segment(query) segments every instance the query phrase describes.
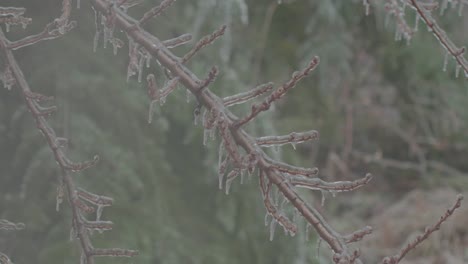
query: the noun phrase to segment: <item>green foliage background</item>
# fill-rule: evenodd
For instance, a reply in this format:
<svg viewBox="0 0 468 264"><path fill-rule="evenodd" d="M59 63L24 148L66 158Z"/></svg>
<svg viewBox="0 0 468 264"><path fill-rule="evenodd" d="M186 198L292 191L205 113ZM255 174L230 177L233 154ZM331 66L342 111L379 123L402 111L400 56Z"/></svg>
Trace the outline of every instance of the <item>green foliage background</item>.
<svg viewBox="0 0 468 264"><path fill-rule="evenodd" d="M163 40L189 31L197 39L226 23L229 28L225 37L199 54L189 66L196 73L204 77L211 65L219 65L221 75L210 89L223 96L246 90L265 81L282 82L315 54L321 57L320 67L271 112L247 128L254 135L267 135L314 129L320 131L321 141L300 146L296 152L288 148L271 154L301 166L317 166L322 172L322 178L330 180L353 179L371 171L379 177L362 191L389 201L415 188L451 187L463 191L468 185L466 155L468 117L465 110L468 92L466 79L454 78L452 61L447 72L442 71L444 55L439 44L422 26L410 44L393 41L394 23L384 26L385 17L379 7L366 17L360 1L300 1L279 5L274 1L213 0L193 1L179 0L163 16L151 21L147 29ZM314 235L306 243L303 233L292 238L277 231L274 241L270 242L268 231L263 222L265 212L255 177L242 186L236 181L228 197L218 187L216 171L217 141L202 146L203 130L193 126L193 98L187 105L185 92L181 87L169 97L152 124L147 123L148 101L144 85L134 79L126 83L126 46L115 57L110 49L100 48L93 54L94 18L88 1L81 0L81 9L72 11L78 27L63 38L44 42L22 49L15 54L33 90L44 94L53 95L60 110L51 120L58 133L70 138L69 155L76 160L86 160L99 153L101 160L98 166L75 176L77 182L87 190L115 198L115 205L104 210L104 218L115 222L114 231L93 235L96 246L136 248L142 253L134 260L99 260L99 263L285 263L318 263ZM26 223L27 230L0 234L0 251L7 253L17 263L78 263L80 254L74 242L69 242L70 214L66 202L55 212L55 194L59 173L51 154L16 90L0 89L0 218ZM447 148L426 147L426 156L457 170L449 175L434 170L418 171L384 167L352 158L346 151L345 129L347 105L352 105L353 127L353 149L409 162L419 161L398 131L402 130L419 139L432 138ZM25 30L16 27L7 35L11 40L38 31L60 13L60 0L20 1L5 0L1 6L24 6L34 23ZM466 28L461 26L467 17L446 16L439 18L457 43L467 44ZM337 172L330 164L332 153L342 157L349 169L349 174ZM331 219L338 210L340 197L328 200L325 210ZM159 1L147 1L129 12L136 16ZM320 197L304 191L311 203L320 203ZM153 65L150 70L163 79L162 71ZM175 52L182 55L188 48L179 48ZM247 106L235 109L240 116ZM367 203L364 197L360 202L364 207Z"/></svg>

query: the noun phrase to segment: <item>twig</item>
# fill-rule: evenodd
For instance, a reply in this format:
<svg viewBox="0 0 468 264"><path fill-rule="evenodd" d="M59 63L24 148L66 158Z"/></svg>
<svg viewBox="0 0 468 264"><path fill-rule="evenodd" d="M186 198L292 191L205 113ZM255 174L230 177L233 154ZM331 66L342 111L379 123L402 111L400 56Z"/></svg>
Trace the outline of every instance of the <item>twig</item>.
<svg viewBox="0 0 468 264"><path fill-rule="evenodd" d="M143 16L139 21L139 25L142 26L147 23L150 19L157 16L162 13L166 9L170 6L176 1L174 0L163 0L160 5L153 8L146 12Z"/></svg>
<svg viewBox="0 0 468 264"><path fill-rule="evenodd" d="M396 264L400 262L405 256L408 252L415 248L421 243L427 239L432 233L440 229L441 225L454 213L456 209L460 207L463 199L463 195L458 195L456 201L453 206L446 211L435 224L426 228L423 233L422 233L402 247L399 252L395 255L390 257L385 257L382 261L383 264Z"/></svg>
<svg viewBox="0 0 468 264"><path fill-rule="evenodd" d="M416 0L408 0L413 8L417 11L417 16L421 17L423 21L438 40L447 52L455 59L457 63L456 72L456 76L458 76L458 73L461 67L465 74L465 78L468 78L468 62L464 56L465 51L465 47L458 48L448 36L446 32L438 25L436 21L428 10L422 7L420 3Z"/></svg>
<svg viewBox="0 0 468 264"><path fill-rule="evenodd" d="M189 52L182 57L181 62L183 64L184 64L189 60L198 52L204 47L208 46L209 45L224 34L226 29L226 25L223 25L222 27L214 32L210 35L204 37L198 42L196 44Z"/></svg>

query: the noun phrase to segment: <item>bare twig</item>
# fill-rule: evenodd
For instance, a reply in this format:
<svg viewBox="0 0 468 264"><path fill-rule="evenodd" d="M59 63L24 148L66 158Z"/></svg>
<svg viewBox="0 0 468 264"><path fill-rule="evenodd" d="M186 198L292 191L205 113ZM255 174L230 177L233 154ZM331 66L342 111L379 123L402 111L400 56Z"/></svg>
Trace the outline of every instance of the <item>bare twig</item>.
<svg viewBox="0 0 468 264"><path fill-rule="evenodd" d="M405 256L408 252L415 248L424 241L434 232L440 229L441 225L455 212L455 210L461 206L461 202L463 199L463 195L458 195L457 199L453 206L446 211L435 224L426 228L423 233L422 233L402 247L399 252L395 255L390 257L385 257L382 261L383 264L396 264L400 262Z"/></svg>
<svg viewBox="0 0 468 264"><path fill-rule="evenodd" d="M260 104L256 104L252 105L250 114L243 118L235 122L234 127L240 127L244 125L256 117L260 113L269 109L272 103L278 100L286 94L290 90L295 87L298 82L305 77L318 66L319 62L319 57L315 56L309 63L304 70L298 72L294 72L291 79L278 88Z"/></svg>
<svg viewBox="0 0 468 264"><path fill-rule="evenodd" d="M208 46L209 45L224 34L226 29L226 25L223 25L222 27L214 32L210 35L204 37L186 54L182 57L181 62L183 64L184 64L188 61L198 52L204 47Z"/></svg>
<svg viewBox="0 0 468 264"><path fill-rule="evenodd" d="M139 25L142 26L147 23L150 19L159 15L160 14L175 2L175 0L163 0L160 5L157 6L153 8L146 12L143 16L139 21Z"/></svg>

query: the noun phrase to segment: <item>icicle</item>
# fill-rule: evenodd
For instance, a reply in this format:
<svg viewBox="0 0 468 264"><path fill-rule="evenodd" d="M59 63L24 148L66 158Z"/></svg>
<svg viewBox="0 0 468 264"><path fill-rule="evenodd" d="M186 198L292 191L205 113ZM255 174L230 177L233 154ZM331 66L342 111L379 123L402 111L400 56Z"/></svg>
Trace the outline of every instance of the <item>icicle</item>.
<svg viewBox="0 0 468 264"><path fill-rule="evenodd" d="M200 111L201 111L199 106L197 106L194 110L194 125L197 126L199 122L200 116Z"/></svg>
<svg viewBox="0 0 468 264"><path fill-rule="evenodd" d="M218 173L219 187L220 190L222 190L223 181L224 177L224 173Z"/></svg>
<svg viewBox="0 0 468 264"><path fill-rule="evenodd" d="M223 161L223 157L225 152L224 144L220 143L220 145L218 151L218 168L221 167L222 161Z"/></svg>
<svg viewBox="0 0 468 264"><path fill-rule="evenodd" d="M419 14L416 14L415 19L415 21L414 30L412 31L417 32L418 30L420 17Z"/></svg>
<svg viewBox="0 0 468 264"><path fill-rule="evenodd" d="M102 212L104 208L104 206L100 205L98 205L96 212L96 221L100 221L100 220L102 213Z"/></svg>
<svg viewBox="0 0 468 264"><path fill-rule="evenodd" d="M290 201L283 195L281 195L281 197L280 210L283 210L284 206Z"/></svg>
<svg viewBox="0 0 468 264"><path fill-rule="evenodd" d="M203 145L206 146L207 144L208 139L210 132L210 130L208 129L204 129L203 138Z"/></svg>
<svg viewBox="0 0 468 264"><path fill-rule="evenodd" d="M228 179L226 181L226 186L225 191L226 195L228 195L230 191L230 187L231 187L233 181Z"/></svg>
<svg viewBox="0 0 468 264"><path fill-rule="evenodd" d="M292 142L290 143L294 150L296 150L296 143Z"/></svg>
<svg viewBox="0 0 468 264"><path fill-rule="evenodd" d="M127 69L127 82L129 81L130 77L136 74L136 70L138 70L138 44L134 42L134 41L130 36L129 39L129 61Z"/></svg>
<svg viewBox="0 0 468 264"><path fill-rule="evenodd" d="M101 19L103 27L103 48L105 48L107 47L107 43L109 40L109 29L106 25L106 20L107 20L105 16L103 15L101 15Z"/></svg>
<svg viewBox="0 0 468 264"><path fill-rule="evenodd" d="M148 123L151 124L152 122L154 111L154 105L156 102L157 101L152 101L150 104L149 108Z"/></svg>
<svg viewBox="0 0 468 264"><path fill-rule="evenodd" d="M6 67L3 73L0 73L0 78L2 81L4 86L7 90L11 90L11 89L15 83L16 82L14 77L9 66L6 66Z"/></svg>
<svg viewBox="0 0 468 264"><path fill-rule="evenodd" d="M397 28L395 31L395 35L394 40L397 41L401 40L401 31Z"/></svg>
<svg viewBox="0 0 468 264"><path fill-rule="evenodd" d="M316 249L317 259L320 260L320 248L322 240L323 239L319 236L318 238L317 245Z"/></svg>
<svg viewBox="0 0 468 264"><path fill-rule="evenodd" d="M269 213L266 213L265 215L264 222L265 226L268 226L269 222L269 215L270 217Z"/></svg>
<svg viewBox="0 0 468 264"><path fill-rule="evenodd" d="M370 7L369 0L362 0L362 4L363 4L366 10L366 16L370 15L369 14L369 11Z"/></svg>
<svg viewBox="0 0 468 264"><path fill-rule="evenodd" d="M213 140L215 139L215 134L216 130L213 128L214 129L210 129L210 139Z"/></svg>
<svg viewBox="0 0 468 264"><path fill-rule="evenodd" d="M76 234L73 227L70 229L70 235L69 240L72 241L76 238Z"/></svg>
<svg viewBox="0 0 468 264"><path fill-rule="evenodd" d="M326 196L326 192L322 190L321 193L321 206L324 207L326 198L325 194Z"/></svg>
<svg viewBox="0 0 468 264"><path fill-rule="evenodd" d="M9 31L10 33L10 23L7 22L5 23L6 29L7 34Z"/></svg>
<svg viewBox="0 0 468 264"><path fill-rule="evenodd" d="M99 22L100 12L96 11L93 6L94 15L95 19L95 24L96 30L93 41L93 51L96 52L99 41L100 32L99 27L100 27Z"/></svg>
<svg viewBox="0 0 468 264"><path fill-rule="evenodd" d="M462 16L463 8L465 3L464 1L460 1L459 3L458 14L460 16Z"/></svg>
<svg viewBox="0 0 468 264"><path fill-rule="evenodd" d="M275 229L276 229L276 225L277 221L274 219L273 218L270 224L270 241L273 241L274 237Z"/></svg>
<svg viewBox="0 0 468 264"><path fill-rule="evenodd" d="M444 15L443 14L448 5L448 0L443 0L442 3L442 4L440 8L440 15Z"/></svg>
<svg viewBox="0 0 468 264"><path fill-rule="evenodd" d="M145 57L146 59L146 68L149 68L150 66L151 60L151 56L148 52Z"/></svg>
<svg viewBox="0 0 468 264"><path fill-rule="evenodd" d="M458 78L461 67L461 65L457 63L456 67L455 76L457 78Z"/></svg>
<svg viewBox="0 0 468 264"><path fill-rule="evenodd" d="M310 223L307 223L305 229L306 227L305 234L305 240L308 241L309 241L309 228L311 227Z"/></svg>
<svg viewBox="0 0 468 264"><path fill-rule="evenodd" d="M276 191L274 193L273 201L276 206L280 205L279 204L280 194L279 188L276 188Z"/></svg>
<svg viewBox="0 0 468 264"><path fill-rule="evenodd" d="M244 182L244 175L245 169L241 169L240 173L241 179L240 184L241 182L241 186Z"/></svg>
<svg viewBox="0 0 468 264"><path fill-rule="evenodd" d="M298 225L299 216L299 212L297 208L294 208L293 212L293 216L292 221L295 225Z"/></svg>
<svg viewBox="0 0 468 264"><path fill-rule="evenodd" d="M81 253L80 262L80 264L87 264L86 257L87 256L83 253Z"/></svg>
<svg viewBox="0 0 468 264"><path fill-rule="evenodd" d="M446 52L444 59L443 68L443 72L446 72L447 68L449 53L450 52Z"/></svg>
<svg viewBox="0 0 468 264"><path fill-rule="evenodd" d="M186 102L189 103L191 99L192 94L187 88L186 93Z"/></svg>
<svg viewBox="0 0 468 264"><path fill-rule="evenodd" d="M330 191L330 193L331 193L333 198L337 197L336 196L336 191Z"/></svg>
<svg viewBox="0 0 468 264"><path fill-rule="evenodd" d="M118 49L123 47L124 45L123 41L117 38L114 38L114 37L110 39L110 43L112 44L113 48L113 54L116 55L117 55L118 51Z"/></svg>
<svg viewBox="0 0 468 264"><path fill-rule="evenodd" d="M113 45L113 54L116 55L117 55L118 49L118 45L114 44Z"/></svg>
<svg viewBox="0 0 468 264"><path fill-rule="evenodd" d="M81 3L81 1L79 0L77 0L77 9L80 9Z"/></svg>
<svg viewBox="0 0 468 264"><path fill-rule="evenodd" d="M144 66L145 60L144 56L140 54L140 58L138 66L138 82L141 83L142 79L143 70Z"/></svg>
<svg viewBox="0 0 468 264"><path fill-rule="evenodd" d="M255 171L255 167L253 167L247 170L248 174L248 181L250 182L252 178L252 176Z"/></svg>
<svg viewBox="0 0 468 264"><path fill-rule="evenodd" d="M63 201L64 190L63 187L63 183L60 183L58 187L57 187L56 204L56 210L58 213L60 209L60 205Z"/></svg>
<svg viewBox="0 0 468 264"><path fill-rule="evenodd" d="M225 172L224 169L225 165L223 159L224 154L225 150L224 148L224 144L221 142L219 147L218 154L218 172L219 188L221 191ZM227 163L227 160L226 161Z"/></svg>
<svg viewBox="0 0 468 264"><path fill-rule="evenodd" d="M163 106L165 104L166 100L167 97L165 96L161 96L159 99L160 106Z"/></svg>

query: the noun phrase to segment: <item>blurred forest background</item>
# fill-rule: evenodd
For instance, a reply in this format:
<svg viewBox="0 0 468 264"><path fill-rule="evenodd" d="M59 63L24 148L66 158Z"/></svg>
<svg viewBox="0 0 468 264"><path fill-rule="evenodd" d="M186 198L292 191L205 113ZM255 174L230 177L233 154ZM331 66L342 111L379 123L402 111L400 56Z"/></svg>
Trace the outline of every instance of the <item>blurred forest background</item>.
<svg viewBox="0 0 468 264"><path fill-rule="evenodd" d="M442 69L445 54L441 46L422 24L409 45L404 41L395 41L395 21L391 17L387 22L382 6L372 6L370 15L366 17L362 1L284 1L281 5L275 0L179 0L161 17L151 21L147 28L162 40L191 32L196 40L225 24L229 26L226 35L195 58L188 66L200 76L204 76L212 65L219 65L221 75L210 88L220 96L232 95L268 81L280 84L316 54L322 59L319 67L278 105L274 112L262 115L261 121L247 128L255 135L272 135L314 129L320 131L320 141L271 151L271 154L296 165L319 168L323 180L354 180L369 172L376 176L370 184L357 192L334 195L301 191L307 200L322 211L340 232L346 233L367 225L374 226L375 233L359 245L366 263L376 263L382 256L394 253L410 234L435 221L454 200L456 193L468 191L468 81L463 77L455 78L455 63L450 59L445 73ZM211 141L204 147L202 127L193 125L194 98L186 104L186 91L181 87L169 97L152 124L147 123L149 101L144 82L126 81L127 46L114 56L110 47L93 52L94 14L88 1L81 0L81 10L74 9L73 17L79 26L64 37L22 49L15 54L33 90L55 96L59 110L51 120L59 133L71 139L68 153L77 160L87 160L97 154L102 158L98 166L75 176L77 182L88 190L115 198L114 205L104 211L103 218L114 221L114 230L93 236L96 246L140 249L140 255L134 259L101 259L98 263L212 263L221 264L330 263L328 247L318 248L316 235L312 230L307 238L304 230L294 237L285 236L279 229L271 243L264 222L265 211L256 177L242 185L235 181L229 195L218 189L216 143ZM0 88L0 218L26 223L26 230L0 233L0 251L8 254L15 263L78 263L80 254L74 242L69 242L70 212L67 203L63 204L60 212L55 212L55 198L59 172L49 149L37 129L18 92ZM460 211L432 238L410 255L406 263L468 263L468 207L464 204ZM12 40L40 30L60 13L61 0L1 0L1 6L27 7L25 16L33 18L33 23L26 30L14 26L7 35ZM468 45L468 7L460 18L452 8L436 18L459 46ZM137 17L160 1L149 0L129 12ZM144 73L162 74L155 64ZM414 22L414 13L407 9L407 21ZM176 49L176 54L183 54L189 47ZM240 107L235 110L241 115L247 108ZM322 194L327 199L321 207Z"/></svg>

